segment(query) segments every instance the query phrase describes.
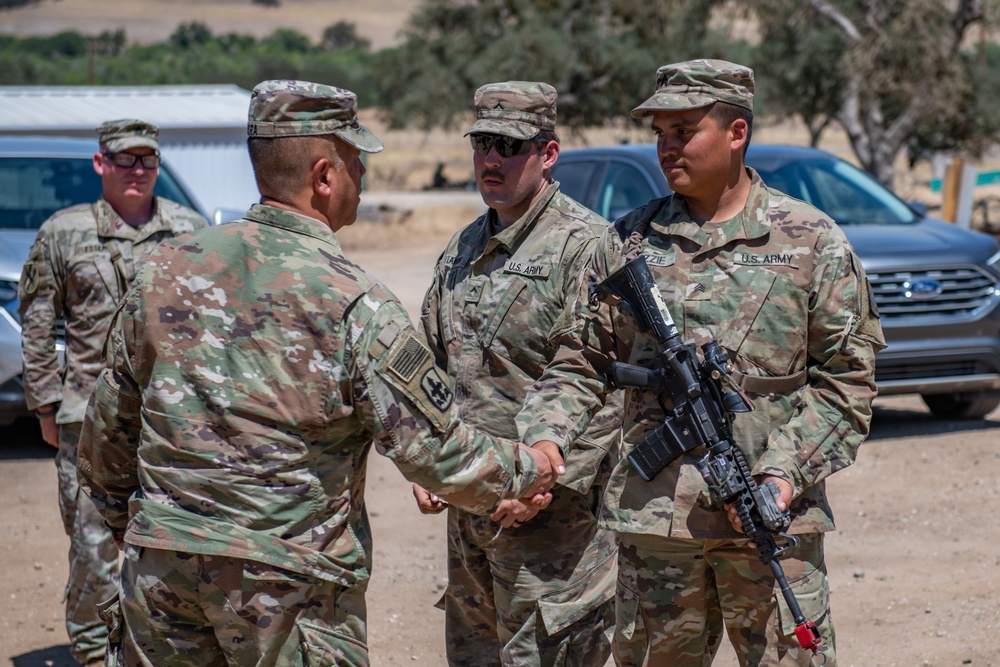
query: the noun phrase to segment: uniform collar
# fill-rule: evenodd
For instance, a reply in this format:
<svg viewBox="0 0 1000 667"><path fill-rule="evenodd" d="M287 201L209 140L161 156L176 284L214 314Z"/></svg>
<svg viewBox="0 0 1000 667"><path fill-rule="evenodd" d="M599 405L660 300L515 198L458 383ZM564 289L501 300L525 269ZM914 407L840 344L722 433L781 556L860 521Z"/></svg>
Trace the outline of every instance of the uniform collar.
<svg viewBox="0 0 1000 667"><path fill-rule="evenodd" d="M771 223L769 216L769 193L767 187L754 169L746 167L751 179L751 183L744 209L734 217L727 221L716 223L708 223L694 220L686 207L684 196L675 194L671 197L670 204L666 211L651 222L650 226L662 234L679 236L689 239L705 250L721 247L736 240L746 240L760 238L769 234Z"/></svg>
<svg viewBox="0 0 1000 667"><path fill-rule="evenodd" d="M328 225L315 218L281 208L259 203L252 206L243 218L259 223L284 229L294 233L312 237L330 244L335 247L337 252L342 254L342 250L334 233Z"/></svg>
<svg viewBox="0 0 1000 667"><path fill-rule="evenodd" d="M126 239L134 243L141 241L155 233L167 228L162 216L162 208L159 196L152 199L152 217L145 223L137 227L131 227L103 196L95 203L93 208L97 224L98 234L103 237L118 238Z"/></svg>
<svg viewBox="0 0 1000 667"><path fill-rule="evenodd" d="M483 224L480 234L480 238L488 238L482 254L486 254L495 251L498 246L504 248L509 254L518 244L519 240L529 232L558 191L559 185L558 181L553 181L543 190L523 216L497 234L491 236L490 233L497 221L495 210L491 208L483 218Z"/></svg>

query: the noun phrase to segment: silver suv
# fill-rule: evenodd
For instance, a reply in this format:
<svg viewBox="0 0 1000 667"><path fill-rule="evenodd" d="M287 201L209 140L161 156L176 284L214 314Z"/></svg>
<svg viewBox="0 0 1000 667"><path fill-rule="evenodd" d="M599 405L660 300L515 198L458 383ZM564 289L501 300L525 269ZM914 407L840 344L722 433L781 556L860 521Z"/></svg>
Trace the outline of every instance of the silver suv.
<svg viewBox="0 0 1000 667"><path fill-rule="evenodd" d="M822 209L844 228L872 283L888 346L877 358L876 378L880 395L918 393L935 416L952 419L981 418L1000 405L1000 245L991 237L927 217L925 208L903 202L866 173L828 153L803 147L750 145L746 160L768 185ZM655 144L640 144L563 151L552 173L565 193L612 221L653 198L665 196L670 190L658 164Z"/></svg>
<svg viewBox="0 0 1000 667"><path fill-rule="evenodd" d="M101 181L92 166L92 157L99 147L96 140L49 137L0 137L0 425L10 424L17 416L27 415L22 380L21 331L18 313L17 285L30 248L42 223L55 211L76 204L95 201L101 195ZM198 203L167 164L163 163L154 193L204 213Z"/></svg>

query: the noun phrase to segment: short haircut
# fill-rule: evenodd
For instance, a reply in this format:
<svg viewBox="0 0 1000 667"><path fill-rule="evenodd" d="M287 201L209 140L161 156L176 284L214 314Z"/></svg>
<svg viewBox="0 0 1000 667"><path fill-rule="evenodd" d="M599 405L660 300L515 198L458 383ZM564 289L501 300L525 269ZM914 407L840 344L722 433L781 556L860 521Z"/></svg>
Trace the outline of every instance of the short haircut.
<svg viewBox="0 0 1000 667"><path fill-rule="evenodd" d="M724 102L715 102L709 110L709 115L714 118L720 128L725 129L729 127L735 121L742 118L747 124L748 128L746 140L743 147L744 157L751 140L753 123L753 112L744 107Z"/></svg>
<svg viewBox="0 0 1000 667"><path fill-rule="evenodd" d="M332 136L321 135L315 136L272 137L248 137L247 144L251 163L259 192L263 195L274 195L299 192L304 186L312 167L319 158L328 158L338 170L344 166L343 159Z"/></svg>
<svg viewBox="0 0 1000 667"><path fill-rule="evenodd" d="M546 144L550 141L554 141L558 143L560 141L558 136L555 131L545 130L539 130L539 131L533 139L531 140L542 145Z"/></svg>

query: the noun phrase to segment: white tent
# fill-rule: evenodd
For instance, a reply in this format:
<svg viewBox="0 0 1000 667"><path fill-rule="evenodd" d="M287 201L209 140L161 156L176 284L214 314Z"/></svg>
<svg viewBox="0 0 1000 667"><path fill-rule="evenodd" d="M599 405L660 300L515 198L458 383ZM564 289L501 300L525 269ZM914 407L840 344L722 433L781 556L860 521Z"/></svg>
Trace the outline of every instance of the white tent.
<svg viewBox="0 0 1000 667"><path fill-rule="evenodd" d="M243 210L258 199L252 171L246 149L246 126L250 92L233 85L178 85L170 86L0 86L0 135L39 135L96 138L95 128L104 121L121 118L140 118L160 127L161 152L209 212L219 208Z"/></svg>

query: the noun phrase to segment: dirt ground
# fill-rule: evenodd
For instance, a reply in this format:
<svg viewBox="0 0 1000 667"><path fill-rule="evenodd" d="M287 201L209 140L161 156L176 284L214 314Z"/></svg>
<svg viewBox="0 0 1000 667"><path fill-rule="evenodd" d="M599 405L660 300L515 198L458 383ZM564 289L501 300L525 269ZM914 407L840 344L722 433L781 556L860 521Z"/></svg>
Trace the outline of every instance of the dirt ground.
<svg viewBox="0 0 1000 667"><path fill-rule="evenodd" d="M1000 409L984 420L951 423L934 420L916 397L878 398L872 436L862 448L856 464L834 476L827 485L839 528L826 541L841 667L950 666L1000 667L1000 525L990 507L1000 500ZM70 667L61 601L66 574L66 539L58 516L53 451L39 440L36 423L28 420L0 430L0 667ZM417 512L407 483L387 460L375 454L370 462L368 496L375 541L375 569L368 596L371 657L373 666L444 666L443 613L432 607L444 588L444 517L424 517ZM44 0L3 14L0 32L41 35L75 27L89 34L125 26L130 40L162 40L183 20L205 20L215 32L237 31L265 35L278 23L301 30L315 39L327 24L349 19L378 49L394 42L400 24L418 0L284 0L279 11L241 0L147 0L125 4L116 0ZM434 262L449 233L481 211L479 196L469 192L384 194L366 193L362 205L387 209L380 224L344 230L342 240L350 255L382 278L415 316ZM470 153L461 128L428 132L386 130L372 110L364 118L389 147L370 163L369 185L378 190L419 190L440 163L452 182L470 178ZM647 133L631 128L607 128L564 137L564 148L650 139ZM786 125L755 128L755 140L774 143L806 143L803 128ZM903 177L896 190L905 197L927 200L923 184L930 174L921 172ZM850 159L847 143L842 134L830 133L821 147ZM715 664L723 667L737 664L725 644Z"/></svg>
<svg viewBox="0 0 1000 667"><path fill-rule="evenodd" d="M857 464L833 476L828 486L839 529L827 538L827 551L840 662L843 667L942 666L1000 667L1000 525L990 508L1000 501L1000 409L985 420L946 423L932 419L917 397L878 398L873 434L861 450ZM68 654L61 602L67 543L58 515L52 449L41 443L35 422L23 421L0 432L0 657L0 667L67 667L74 664ZM444 517L425 517L416 512L408 484L387 460L375 454L370 461L368 497L375 539L375 568L369 592L369 631L373 666L444 665L443 613L433 608L444 586ZM415 316L443 238L426 238L403 249L353 250L355 260L379 275ZM731 649L725 644L715 664L724 667L736 665Z"/></svg>

